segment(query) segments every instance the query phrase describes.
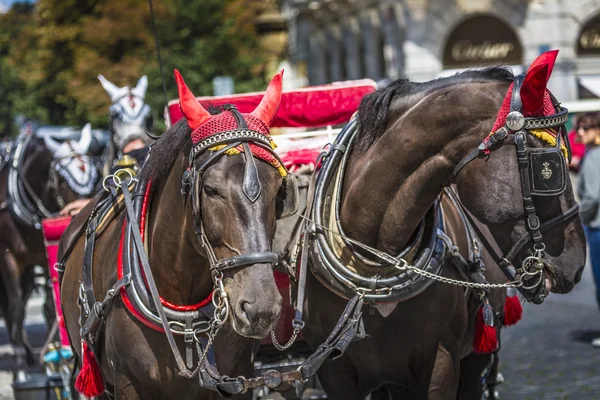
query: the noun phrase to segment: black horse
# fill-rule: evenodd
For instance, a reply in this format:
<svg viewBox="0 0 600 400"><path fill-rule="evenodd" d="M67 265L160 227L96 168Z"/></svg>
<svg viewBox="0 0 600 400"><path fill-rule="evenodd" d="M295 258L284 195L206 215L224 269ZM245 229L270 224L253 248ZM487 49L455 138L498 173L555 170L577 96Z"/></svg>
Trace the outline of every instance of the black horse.
<svg viewBox="0 0 600 400"><path fill-rule="evenodd" d="M446 364L446 373L436 379L439 390L428 398L454 399L458 391L461 358L472 352L476 324L492 326L494 316L482 283L479 266L457 228L444 219L440 196L447 184L455 181L461 206L488 227L496 246L478 235L495 262L529 301L541 303L549 291L566 294L580 280L586 253L584 234L566 169L565 130L566 112L546 89L557 52L546 53L533 63L525 76L516 77L501 67L469 72L420 84L401 80L366 97L360 107L356 135L349 125L328 155L319 174L308 233L310 240L306 292L304 337L315 348L327 338L351 298L366 302L361 315L366 336L351 344L341 356L322 365L318 376L330 399L361 399L383 385L393 385L392 398L427 399L435 365ZM469 290L455 283L469 281Z"/></svg>

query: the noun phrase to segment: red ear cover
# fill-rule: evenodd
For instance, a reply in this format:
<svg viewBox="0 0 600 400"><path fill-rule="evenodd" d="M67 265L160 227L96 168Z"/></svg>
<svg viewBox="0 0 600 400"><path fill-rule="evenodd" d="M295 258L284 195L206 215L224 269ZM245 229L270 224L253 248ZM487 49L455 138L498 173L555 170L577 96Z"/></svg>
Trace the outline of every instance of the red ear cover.
<svg viewBox="0 0 600 400"><path fill-rule="evenodd" d="M524 112L531 113L535 112L541 109L543 105L547 84L549 80L558 54L558 50L553 50L544 53L537 58L531 65L528 70L520 92Z"/></svg>
<svg viewBox="0 0 600 400"><path fill-rule="evenodd" d="M274 76L271 81L261 102L251 114L265 123L270 126L273 119L277 113L281 101L282 93L282 79L284 71L283 68L279 73Z"/></svg>
<svg viewBox="0 0 600 400"><path fill-rule="evenodd" d="M192 130L194 130L205 122L211 118L211 114L205 110L202 106L196 99L194 95L184 82L183 78L177 69L175 68L174 73L178 89L180 105L182 111L187 120L188 124Z"/></svg>

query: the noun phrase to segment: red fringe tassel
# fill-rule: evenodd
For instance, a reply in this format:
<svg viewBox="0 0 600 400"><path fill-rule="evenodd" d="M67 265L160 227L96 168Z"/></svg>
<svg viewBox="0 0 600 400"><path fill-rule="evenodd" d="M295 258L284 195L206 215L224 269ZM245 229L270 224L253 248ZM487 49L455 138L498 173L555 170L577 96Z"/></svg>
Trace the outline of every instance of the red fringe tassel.
<svg viewBox="0 0 600 400"><path fill-rule="evenodd" d="M516 324L522 317L523 309L519 298L516 294L515 296L507 296L505 302L504 311L504 315L503 326L510 326Z"/></svg>
<svg viewBox="0 0 600 400"><path fill-rule="evenodd" d="M476 328L474 342L474 352L482 354L489 354L493 352L497 349L498 343L497 339L497 335L495 327L487 325L484 320L483 313L484 305L478 309L476 320Z"/></svg>
<svg viewBox="0 0 600 400"><path fill-rule="evenodd" d="M101 395L105 390L103 379L97 360L85 341L82 341L82 366L75 383L75 389L80 393L89 398Z"/></svg>

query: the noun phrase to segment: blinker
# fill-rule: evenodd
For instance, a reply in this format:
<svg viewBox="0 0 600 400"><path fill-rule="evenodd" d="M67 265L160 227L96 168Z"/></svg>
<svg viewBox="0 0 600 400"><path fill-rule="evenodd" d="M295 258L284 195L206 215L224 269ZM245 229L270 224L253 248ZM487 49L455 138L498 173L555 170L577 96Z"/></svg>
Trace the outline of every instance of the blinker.
<svg viewBox="0 0 600 400"><path fill-rule="evenodd" d="M529 154L530 172L530 176L532 188L532 194L539 196L554 196L563 193L566 188L566 162L561 151L554 148L542 148L538 149L528 149Z"/></svg>

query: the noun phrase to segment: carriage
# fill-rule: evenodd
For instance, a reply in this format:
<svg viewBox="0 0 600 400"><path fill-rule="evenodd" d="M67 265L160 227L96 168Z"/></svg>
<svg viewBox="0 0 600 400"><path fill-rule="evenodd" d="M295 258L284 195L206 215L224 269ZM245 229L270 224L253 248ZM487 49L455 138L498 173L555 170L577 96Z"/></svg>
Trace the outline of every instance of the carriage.
<svg viewBox="0 0 600 400"><path fill-rule="evenodd" d="M349 121L356 111L363 96L374 91L377 84L371 80L359 80L284 91L279 111L273 122L274 138L278 146L276 150L289 171L297 175L300 180L300 190L307 187L307 177L315 168L314 162L321 149L333 141L341 126ZM50 347L44 358L48 370L55 381L58 375L62 380L62 393L55 390L57 399L67 399L75 395L69 390L70 369L73 365L71 347L64 323L60 301L60 292L57 273L54 266L57 261L58 243L62 233L69 224L71 217L45 219L42 224L56 311L58 336L59 340ZM257 375L275 368L283 372L294 369L304 361L310 351L300 334L297 340L283 352L276 350L282 346L273 343L273 339L267 338L263 340L254 364ZM293 336L292 320L293 314L290 304L290 286L289 275L283 270L277 269L273 272L285 305L273 334L276 342L285 343ZM202 97L197 98L205 108L218 107L224 104L234 104L242 112L253 110L260 101L264 93L248 93L229 96ZM168 127L174 124L182 117L177 98L168 103L165 112ZM285 249L289 251L295 243L290 242L292 231L285 226L283 234L278 231L281 243L289 246ZM305 386L317 386L314 380L290 391L300 393ZM255 392L255 397L261 397L268 394L268 388L261 388Z"/></svg>

